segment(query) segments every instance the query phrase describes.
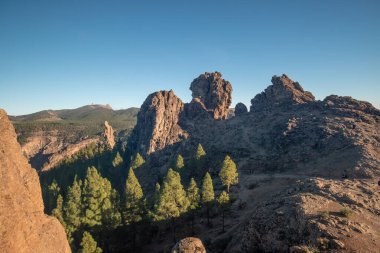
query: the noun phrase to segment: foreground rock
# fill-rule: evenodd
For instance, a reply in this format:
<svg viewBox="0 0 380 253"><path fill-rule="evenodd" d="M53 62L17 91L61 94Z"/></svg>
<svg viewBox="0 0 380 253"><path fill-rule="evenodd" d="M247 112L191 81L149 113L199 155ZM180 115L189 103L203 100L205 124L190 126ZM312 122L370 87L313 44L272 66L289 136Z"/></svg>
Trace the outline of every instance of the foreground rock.
<svg viewBox="0 0 380 253"><path fill-rule="evenodd" d="M43 205L39 180L36 172L31 168L26 159L22 156L21 149L16 139L16 134L14 129L5 112L0 109L0 173L1 171L0 183L0 252L8 253L23 253L36 252L43 253L58 252L67 253L71 251L63 228L57 219L45 215L43 211L44 207Z"/></svg>
<svg viewBox="0 0 380 253"><path fill-rule="evenodd" d="M319 178L300 179L282 190L279 182L277 190L267 192L268 197L262 201L258 201L252 209L252 215L247 219L247 223L240 233L236 233L226 252L313 252L317 250L323 252L354 252L360 248L360 252L377 252L380 246L380 221L378 217L380 210L380 194L375 180L330 180Z"/></svg>
<svg viewBox="0 0 380 253"><path fill-rule="evenodd" d="M172 251L172 253L206 253L206 251L201 240L197 238L193 237L187 237L178 242L173 248Z"/></svg>

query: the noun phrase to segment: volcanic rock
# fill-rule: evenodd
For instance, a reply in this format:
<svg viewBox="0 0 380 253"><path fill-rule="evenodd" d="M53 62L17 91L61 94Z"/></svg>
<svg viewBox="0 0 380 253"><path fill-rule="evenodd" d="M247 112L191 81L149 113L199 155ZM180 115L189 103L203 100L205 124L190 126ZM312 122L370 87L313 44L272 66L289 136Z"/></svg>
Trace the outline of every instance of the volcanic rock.
<svg viewBox="0 0 380 253"><path fill-rule="evenodd" d="M298 104L303 104L311 102L315 100L314 96L309 92L304 90L298 82L294 82L284 74L281 77L277 76L272 76L272 85L268 86L265 91L255 96L251 101L251 112L264 111L269 111L280 107L285 108L291 105Z"/></svg>
<svg viewBox="0 0 380 253"><path fill-rule="evenodd" d="M131 146L144 154L149 154L164 148L165 147L176 143L188 137L187 132L183 130L179 124L179 118L184 109L184 103L176 96L172 90L168 91L160 91L149 95L142 105L137 117L137 123L130 138Z"/></svg>
<svg viewBox="0 0 380 253"><path fill-rule="evenodd" d="M57 219L48 216L44 214L44 208L39 180L36 171L31 168L26 159L22 154L21 149L16 139L16 134L14 129L5 112L6 111L0 110L0 172L1 170L0 185L0 252L9 253L37 252L46 253L60 252L65 253L71 252L64 230L62 226Z"/></svg>
<svg viewBox="0 0 380 253"><path fill-rule="evenodd" d="M202 242L200 239L193 237L187 237L178 242L173 248L171 252L174 253L206 253L205 247L204 247Z"/></svg>
<svg viewBox="0 0 380 253"><path fill-rule="evenodd" d="M193 99L198 99L196 103L202 103L204 106L211 114L214 119L227 119L229 107L232 101L232 85L227 81L222 78L222 73L216 72L211 73L205 72L207 73L202 74L191 83L190 90L192 91L192 95Z"/></svg>
<svg viewBox="0 0 380 253"><path fill-rule="evenodd" d="M237 103L235 107L235 112L234 110L235 116L239 116L248 112L248 110L246 106L242 103Z"/></svg>

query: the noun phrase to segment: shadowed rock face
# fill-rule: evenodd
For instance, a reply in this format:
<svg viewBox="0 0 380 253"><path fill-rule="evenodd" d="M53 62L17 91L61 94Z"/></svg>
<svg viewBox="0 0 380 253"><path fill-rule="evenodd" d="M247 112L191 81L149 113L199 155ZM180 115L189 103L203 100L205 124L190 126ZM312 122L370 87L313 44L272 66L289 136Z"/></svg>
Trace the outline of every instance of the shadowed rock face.
<svg viewBox="0 0 380 253"><path fill-rule="evenodd" d="M265 91L255 96L251 101L251 112L266 111L270 111L276 108L280 107L284 108L296 104L303 104L315 101L314 96L309 92L304 90L298 82L294 82L284 74L281 77L275 76L272 77L272 85L268 86Z"/></svg>
<svg viewBox="0 0 380 253"><path fill-rule="evenodd" d="M16 253L31 252L41 252L39 253L58 252L67 253L71 251L63 228L57 219L45 215L43 211L44 208L41 194L41 190L39 180L36 171L31 168L26 159L22 156L21 149L16 139L16 134L14 129L5 112L0 109L0 173L1 171L0 183L0 252L12 252Z"/></svg>
<svg viewBox="0 0 380 253"><path fill-rule="evenodd" d="M176 96L172 90L169 91L162 91L156 92L148 96L144 102L137 116L138 120L130 139L131 144L134 149L136 149L144 154L149 154L159 150L169 145L179 142L189 135L178 125L180 113L184 110L184 103Z"/></svg>
<svg viewBox="0 0 380 253"><path fill-rule="evenodd" d="M190 88L192 95L193 99L199 99L195 102L202 103L207 110L211 113L214 119L227 119L229 107L232 101L232 85L227 81L222 78L222 73L216 72L211 73L206 72L206 73L201 75L197 78L192 81Z"/></svg>

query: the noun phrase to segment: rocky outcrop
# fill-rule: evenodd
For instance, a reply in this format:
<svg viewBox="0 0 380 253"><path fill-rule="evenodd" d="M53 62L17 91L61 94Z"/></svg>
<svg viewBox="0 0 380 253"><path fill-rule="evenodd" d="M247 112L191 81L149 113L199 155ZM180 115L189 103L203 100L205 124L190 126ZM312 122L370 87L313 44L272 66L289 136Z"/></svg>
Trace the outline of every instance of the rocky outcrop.
<svg viewBox="0 0 380 253"><path fill-rule="evenodd" d="M45 215L43 211L44 208L41 194L41 190L39 180L36 171L32 169L21 153L21 149L16 139L16 134L14 129L5 112L0 109L0 171L1 175L0 180L0 252L9 253L23 253L36 252L47 253L58 252L67 253L71 251L63 228L57 219Z"/></svg>
<svg viewBox="0 0 380 253"><path fill-rule="evenodd" d="M251 101L251 105L250 112L261 112L270 111L276 108L285 108L295 104L303 104L311 102L315 100L314 96L309 92L304 90L298 82L294 82L284 74L281 77L277 76L272 76L272 85L268 86L265 91L255 96Z"/></svg>
<svg viewBox="0 0 380 253"><path fill-rule="evenodd" d="M228 115L228 110L230 105L232 101L232 85L227 81L223 79L221 73L217 72L209 73L207 72L192 81L190 88L192 92L192 97L197 100L192 101L203 104L205 109L210 112L214 119L227 119Z"/></svg>
<svg viewBox="0 0 380 253"><path fill-rule="evenodd" d="M172 90L168 91L160 91L149 95L142 105L137 117L137 123L129 140L133 150L136 150L144 154L148 154L162 149L167 146L177 143L188 137L188 133L184 130L183 130L179 124L180 115L184 109L184 103L176 96Z"/></svg>
<svg viewBox="0 0 380 253"><path fill-rule="evenodd" d="M234 110L235 116L239 116L244 114L248 112L248 110L246 106L242 103L237 103L235 107L235 112Z"/></svg>
<svg viewBox="0 0 380 253"><path fill-rule="evenodd" d="M45 162L40 170L41 172L45 172L48 171L56 166L60 164L61 161L68 157L70 157L82 149L92 144L93 143L101 143L101 141L96 137L92 138L90 138L81 140L76 143L70 144L65 145L63 148L58 151L56 151L52 145L48 145L44 148L42 152L44 153L45 152L50 155L44 157L42 153L38 158L45 158Z"/></svg>
<svg viewBox="0 0 380 253"><path fill-rule="evenodd" d="M171 252L174 253L206 253L206 250L201 240L197 238L193 237L188 237L179 241L173 248Z"/></svg>
<svg viewBox="0 0 380 253"><path fill-rule="evenodd" d="M109 146L112 150L115 144L114 135L114 131L112 127L108 122L109 121L105 121L104 124L104 130L102 135L105 139L108 146Z"/></svg>

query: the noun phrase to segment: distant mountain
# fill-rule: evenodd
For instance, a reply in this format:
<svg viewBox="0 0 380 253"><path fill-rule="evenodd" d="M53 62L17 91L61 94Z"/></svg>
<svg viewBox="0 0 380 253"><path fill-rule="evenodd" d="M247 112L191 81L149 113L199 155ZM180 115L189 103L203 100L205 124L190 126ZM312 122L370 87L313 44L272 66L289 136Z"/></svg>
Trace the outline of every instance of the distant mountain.
<svg viewBox="0 0 380 253"><path fill-rule="evenodd" d="M63 158L65 158L65 154L72 154L87 145L99 141L104 128L105 120L109 123L115 131L115 135L116 139L124 139L135 125L137 115L139 108L131 108L119 110L113 110L110 105L87 105L74 109L52 110L45 110L27 115L15 116L9 116L15 127L18 136L18 140L22 147L23 153L29 160L32 166L38 170L42 170L50 168L54 164L49 164L49 161L59 161ZM56 154L60 154L58 158Z"/></svg>
<svg viewBox="0 0 380 253"><path fill-rule="evenodd" d="M45 110L30 114L26 115L16 116L10 116L10 118L14 123L25 122L56 122L67 121L81 123L103 123L107 120L114 128L125 129L130 128L131 124L134 125L136 121L135 119L139 108L131 108L119 110L113 110L110 105L86 105L75 109L49 110Z"/></svg>

